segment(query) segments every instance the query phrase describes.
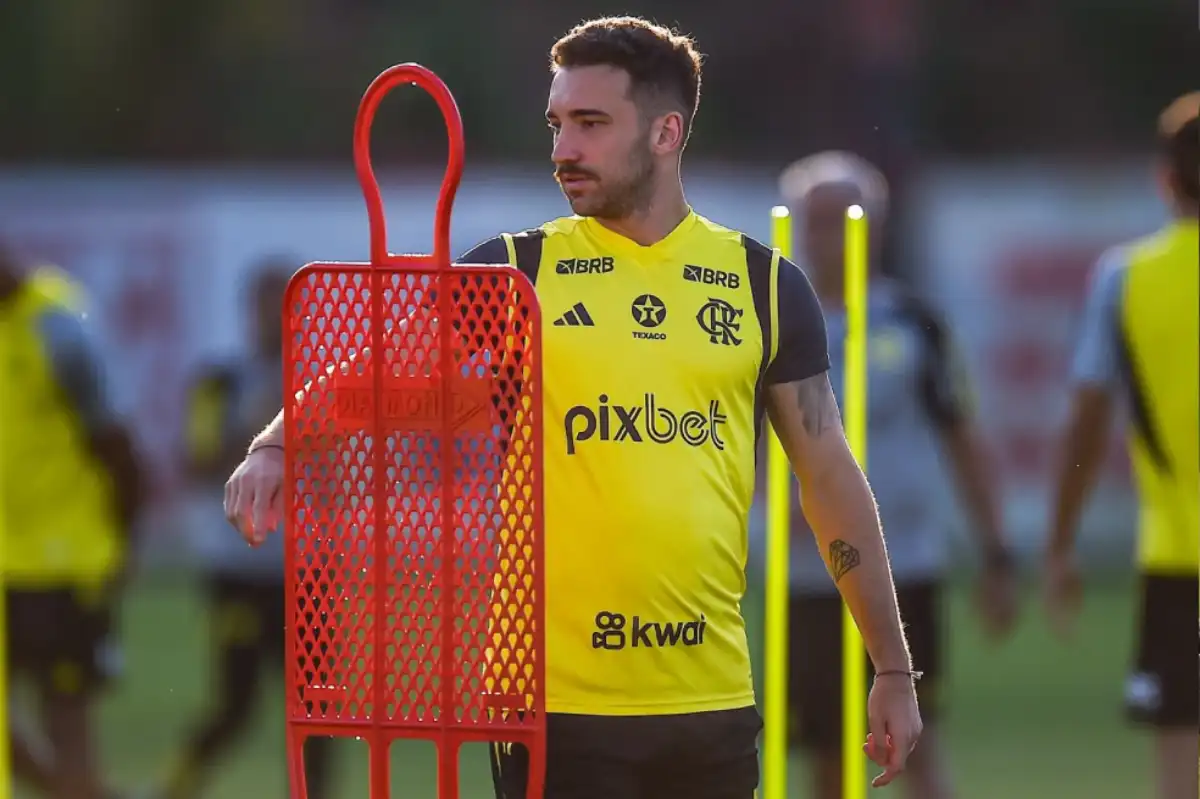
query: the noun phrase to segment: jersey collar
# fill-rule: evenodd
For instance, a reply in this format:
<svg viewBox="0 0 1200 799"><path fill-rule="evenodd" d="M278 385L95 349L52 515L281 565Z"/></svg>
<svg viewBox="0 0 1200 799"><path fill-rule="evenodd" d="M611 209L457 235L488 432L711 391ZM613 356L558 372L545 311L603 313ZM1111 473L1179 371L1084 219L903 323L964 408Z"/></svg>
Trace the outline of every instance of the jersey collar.
<svg viewBox="0 0 1200 799"><path fill-rule="evenodd" d="M583 222L589 234L599 246L617 252L627 253L644 257L665 256L672 252L677 245L686 238L697 222L698 217L694 210L689 209L688 215L665 237L652 245L644 246L605 227L593 218L584 218Z"/></svg>

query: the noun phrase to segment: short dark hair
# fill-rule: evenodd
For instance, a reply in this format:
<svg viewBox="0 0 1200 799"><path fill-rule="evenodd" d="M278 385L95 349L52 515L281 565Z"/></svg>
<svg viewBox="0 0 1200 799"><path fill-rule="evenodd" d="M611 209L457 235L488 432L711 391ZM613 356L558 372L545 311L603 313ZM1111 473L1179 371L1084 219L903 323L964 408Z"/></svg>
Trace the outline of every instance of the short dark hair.
<svg viewBox="0 0 1200 799"><path fill-rule="evenodd" d="M596 19L579 24L557 41L551 49L551 69L607 65L629 73L631 92L653 101L665 100L676 106L683 115L686 131L689 135L699 102L701 82L702 58L691 37L636 17L622 16Z"/></svg>
<svg viewBox="0 0 1200 799"><path fill-rule="evenodd" d="M1200 92L1192 92L1178 98L1160 115L1158 128L1159 146L1167 161L1178 190L1185 199L1193 203L1200 202Z"/></svg>

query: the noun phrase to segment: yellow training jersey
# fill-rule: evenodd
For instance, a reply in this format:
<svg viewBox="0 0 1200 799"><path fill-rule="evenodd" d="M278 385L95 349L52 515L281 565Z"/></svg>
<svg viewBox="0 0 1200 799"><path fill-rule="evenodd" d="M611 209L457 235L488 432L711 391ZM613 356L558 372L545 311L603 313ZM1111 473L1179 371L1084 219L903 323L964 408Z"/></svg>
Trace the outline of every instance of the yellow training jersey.
<svg viewBox="0 0 1200 799"><path fill-rule="evenodd" d="M1129 444L1140 499L1139 562L1144 570L1151 573L1195 575L1200 565L1200 346L1200 239L1195 219L1176 223L1128 248L1119 321L1119 359L1129 393L1132 428Z"/></svg>
<svg viewBox="0 0 1200 799"><path fill-rule="evenodd" d="M763 421L765 385L805 379L829 368L824 322L816 296L802 271L756 241L692 213L663 241L644 247L607 229L593 219L564 217L527 232L488 240L460 259L464 263L513 263L534 281L543 314L547 705L550 712L608 715L666 714L738 708L754 704L748 649L740 605L745 588L748 515L753 495L756 443Z"/></svg>
<svg viewBox="0 0 1200 799"><path fill-rule="evenodd" d="M81 424L57 383L37 325L42 312L75 308L79 291L63 274L43 268L29 276L17 293L0 304L0 345L3 355L4 436L0 439L0 500L2 504L6 583L15 587L74 585L105 581L119 564L122 556L121 537L114 510L111 482L103 469L88 451Z"/></svg>

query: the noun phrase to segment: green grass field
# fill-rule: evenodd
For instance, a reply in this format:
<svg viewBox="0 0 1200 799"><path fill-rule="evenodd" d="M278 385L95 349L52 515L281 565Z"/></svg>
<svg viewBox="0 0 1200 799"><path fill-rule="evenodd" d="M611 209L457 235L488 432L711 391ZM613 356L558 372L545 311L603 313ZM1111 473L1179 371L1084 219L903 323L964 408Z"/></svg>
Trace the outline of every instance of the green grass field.
<svg viewBox="0 0 1200 799"><path fill-rule="evenodd" d="M1017 635L1004 646L992 647L978 637L965 595L954 598L953 639L944 737L950 748L961 799L1142 799L1149 781L1148 740L1123 726L1119 711L1121 685L1131 639L1131 594L1124 585L1111 584L1091 591L1076 641L1068 648L1048 636L1036 606L1029 605ZM131 595L125 611L127 678L104 706L102 751L117 785L142 786L159 774L193 714L202 707L207 682L204 642L206 627L198 596L188 581L156 579L140 585ZM258 724L234 752L211 787L211 799L265 799L286 796L282 750L281 709L277 682L261 707ZM432 746L408 744L396 750L393 797L436 797ZM339 798L365 799L365 747L349 740L339 764ZM484 750L479 748L464 753L462 795L468 799L491 796ZM795 760L791 772L791 797L805 797L803 761ZM746 610L757 632L760 604L756 596Z"/></svg>

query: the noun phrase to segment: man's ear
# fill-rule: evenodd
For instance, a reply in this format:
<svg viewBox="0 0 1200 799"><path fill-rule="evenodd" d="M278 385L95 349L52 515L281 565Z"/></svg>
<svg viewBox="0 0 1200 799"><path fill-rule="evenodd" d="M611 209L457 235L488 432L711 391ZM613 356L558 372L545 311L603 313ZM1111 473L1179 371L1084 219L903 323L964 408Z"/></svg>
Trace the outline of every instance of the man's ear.
<svg viewBox="0 0 1200 799"><path fill-rule="evenodd" d="M677 111L671 111L657 117L651 127L651 148L655 155L664 155L681 150L685 140L686 134L684 122L682 114Z"/></svg>

